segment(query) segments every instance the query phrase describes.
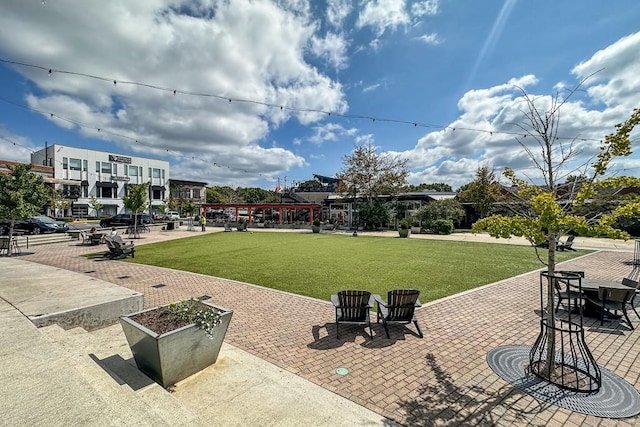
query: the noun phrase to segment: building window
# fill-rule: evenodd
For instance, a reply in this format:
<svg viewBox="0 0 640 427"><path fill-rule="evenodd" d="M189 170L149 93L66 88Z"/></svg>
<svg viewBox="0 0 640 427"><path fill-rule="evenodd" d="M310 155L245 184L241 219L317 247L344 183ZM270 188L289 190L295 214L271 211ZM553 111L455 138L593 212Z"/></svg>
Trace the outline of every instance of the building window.
<svg viewBox="0 0 640 427"><path fill-rule="evenodd" d="M155 200L162 200L163 198L163 191L154 189L153 191L152 189L152 199Z"/></svg>
<svg viewBox="0 0 640 427"><path fill-rule="evenodd" d="M150 179L152 176L152 168L148 168L148 175Z"/></svg>
<svg viewBox="0 0 640 427"><path fill-rule="evenodd" d="M71 158L69 161L69 169L72 170L77 171L81 171L81 159L77 159Z"/></svg>
<svg viewBox="0 0 640 427"><path fill-rule="evenodd" d="M179 198L186 199L190 199L191 195L190 189L187 187L181 187L179 193Z"/></svg>
<svg viewBox="0 0 640 427"><path fill-rule="evenodd" d="M137 166L133 166L129 165L128 168L128 175L131 176L138 176L138 168Z"/></svg>
<svg viewBox="0 0 640 427"><path fill-rule="evenodd" d="M117 164L115 163L113 164L112 165L112 174L115 176L117 176Z"/></svg>
<svg viewBox="0 0 640 427"><path fill-rule="evenodd" d="M97 189L98 197L105 198L114 198L115 194L115 192L113 188L109 187L98 187Z"/></svg>
<svg viewBox="0 0 640 427"><path fill-rule="evenodd" d="M68 159L67 157L63 157L63 169L68 169Z"/></svg>
<svg viewBox="0 0 640 427"><path fill-rule="evenodd" d="M88 195L88 191L89 187L87 186L83 186L82 189L83 196L81 196L85 198L89 197Z"/></svg>
<svg viewBox="0 0 640 427"><path fill-rule="evenodd" d="M98 161L96 161L96 173L99 173L101 169L101 163Z"/></svg>
<svg viewBox="0 0 640 427"><path fill-rule="evenodd" d="M151 176L154 178L160 178L161 174L160 173L160 169L154 168L152 171L153 175Z"/></svg>
<svg viewBox="0 0 640 427"><path fill-rule="evenodd" d="M88 169L88 162L87 160L83 160L83 171L85 171L85 173Z"/></svg>
<svg viewBox="0 0 640 427"><path fill-rule="evenodd" d="M166 179L165 178L165 170L163 169L161 170L162 174L162 180Z"/></svg>
<svg viewBox="0 0 640 427"><path fill-rule="evenodd" d="M199 194L201 193L200 189L193 189L193 198L196 199L200 199L201 195Z"/></svg>
<svg viewBox="0 0 640 427"><path fill-rule="evenodd" d="M111 163L106 162L102 162L101 165L101 172L103 173L110 174L112 169L111 164Z"/></svg>

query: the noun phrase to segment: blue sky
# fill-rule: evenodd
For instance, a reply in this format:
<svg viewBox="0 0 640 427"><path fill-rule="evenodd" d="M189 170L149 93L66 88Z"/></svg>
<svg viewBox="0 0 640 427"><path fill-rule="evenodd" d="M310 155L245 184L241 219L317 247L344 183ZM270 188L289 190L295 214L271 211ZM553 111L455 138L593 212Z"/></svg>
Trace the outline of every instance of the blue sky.
<svg viewBox="0 0 640 427"><path fill-rule="evenodd" d="M596 71L563 107L559 135L573 140L574 157L563 173L574 173L596 153L600 140L640 105L640 2L564 1L419 1L397 0L357 1L335 0L226 1L114 0L27 0L3 2L0 6L0 71L0 159L28 162L30 152L54 143L170 160L172 177L205 181L210 185L274 187L312 178L313 173L334 177L356 144L371 143L381 152L409 159L411 184L445 182L456 188L472 179L478 166L489 165L499 172L507 165L524 177L535 179L537 172L513 134L524 121L521 87L543 107L552 94L562 94ZM640 176L640 157L636 154L613 163L610 174ZM169 89L163 91L125 81ZM45 67L40 69L10 62Z"/></svg>

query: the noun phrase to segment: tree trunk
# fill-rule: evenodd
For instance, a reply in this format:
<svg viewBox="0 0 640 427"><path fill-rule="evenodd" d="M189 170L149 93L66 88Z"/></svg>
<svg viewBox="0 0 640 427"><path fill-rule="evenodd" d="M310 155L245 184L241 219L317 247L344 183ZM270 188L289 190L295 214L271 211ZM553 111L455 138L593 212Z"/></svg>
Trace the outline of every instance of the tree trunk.
<svg viewBox="0 0 640 427"><path fill-rule="evenodd" d="M547 302L546 313L548 325L554 328L555 324L554 296L555 290L555 283L551 276L555 274L556 235L550 232L547 235L547 239L549 244L548 251L548 262L547 271L549 275L547 285ZM545 374L550 378L554 370L555 364L555 329L551 328L548 328L547 355L544 370Z"/></svg>

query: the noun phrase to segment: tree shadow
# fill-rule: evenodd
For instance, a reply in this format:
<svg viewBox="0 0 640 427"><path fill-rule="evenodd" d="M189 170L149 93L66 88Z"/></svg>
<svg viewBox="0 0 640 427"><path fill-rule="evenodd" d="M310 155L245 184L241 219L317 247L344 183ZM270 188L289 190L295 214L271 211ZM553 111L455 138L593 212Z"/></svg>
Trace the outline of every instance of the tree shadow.
<svg viewBox="0 0 640 427"><path fill-rule="evenodd" d="M528 402L523 403L522 407L529 406L529 409L521 409L517 407L518 402L524 398L534 399L507 383L496 391L490 391L480 386L472 386L468 387L456 385L452 380L450 375L440 367L432 353L428 353L426 357L426 364L435 375L435 380L421 386L419 390L419 396L412 400L401 401L400 406L406 413L405 420L395 420L406 425L419 427L436 426L494 426L498 424L526 424L531 421L529 415L538 413L551 405L534 400L533 406ZM388 426L396 425L389 421Z"/></svg>

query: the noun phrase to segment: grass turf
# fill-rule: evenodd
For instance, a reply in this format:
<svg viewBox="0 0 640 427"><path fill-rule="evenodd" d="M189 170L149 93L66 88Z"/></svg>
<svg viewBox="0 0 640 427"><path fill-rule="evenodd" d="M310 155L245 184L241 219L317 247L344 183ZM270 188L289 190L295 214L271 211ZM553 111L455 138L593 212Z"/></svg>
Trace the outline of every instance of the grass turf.
<svg viewBox="0 0 640 427"><path fill-rule="evenodd" d="M354 238L348 235L297 233L242 233L234 232L209 234L136 247L136 257L125 261L170 268L236 280L326 300L332 294L343 289L364 289L385 296L388 290L400 288L415 288L421 291L420 301L427 302L543 267L532 248L512 245L365 236ZM576 252L557 252L557 262L587 253L584 249Z"/></svg>

